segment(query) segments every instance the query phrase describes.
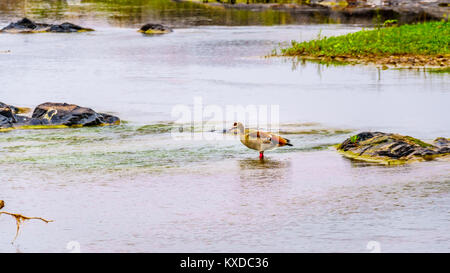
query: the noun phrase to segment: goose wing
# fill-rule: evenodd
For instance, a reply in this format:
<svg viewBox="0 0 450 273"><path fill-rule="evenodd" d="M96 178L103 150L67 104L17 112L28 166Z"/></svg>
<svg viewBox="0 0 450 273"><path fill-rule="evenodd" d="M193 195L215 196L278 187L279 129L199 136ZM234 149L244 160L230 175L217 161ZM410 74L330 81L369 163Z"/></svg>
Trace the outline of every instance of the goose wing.
<svg viewBox="0 0 450 273"><path fill-rule="evenodd" d="M266 132L258 131L249 131L247 135L248 135L249 138L257 139L262 142L261 143L265 144L269 144L273 142L272 139L272 134Z"/></svg>
<svg viewBox="0 0 450 273"><path fill-rule="evenodd" d="M289 146L293 146L291 145L289 140L282 137L278 135L272 133L259 131L249 131L248 133L249 137L254 138L260 139L262 143L267 144L271 143L275 145L283 146L287 145Z"/></svg>

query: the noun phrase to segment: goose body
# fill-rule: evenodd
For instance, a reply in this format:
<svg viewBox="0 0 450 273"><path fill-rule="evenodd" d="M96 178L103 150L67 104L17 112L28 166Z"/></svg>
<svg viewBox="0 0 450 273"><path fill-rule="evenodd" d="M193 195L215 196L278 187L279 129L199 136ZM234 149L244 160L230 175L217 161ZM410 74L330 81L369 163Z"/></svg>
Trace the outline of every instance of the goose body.
<svg viewBox="0 0 450 273"><path fill-rule="evenodd" d="M240 140L242 144L251 149L256 150L260 152L260 158L262 159L264 156L264 151L271 150L284 146L293 146L289 140L275 134L258 130L245 129L242 123L235 123L233 127L229 130L237 132L240 136Z"/></svg>

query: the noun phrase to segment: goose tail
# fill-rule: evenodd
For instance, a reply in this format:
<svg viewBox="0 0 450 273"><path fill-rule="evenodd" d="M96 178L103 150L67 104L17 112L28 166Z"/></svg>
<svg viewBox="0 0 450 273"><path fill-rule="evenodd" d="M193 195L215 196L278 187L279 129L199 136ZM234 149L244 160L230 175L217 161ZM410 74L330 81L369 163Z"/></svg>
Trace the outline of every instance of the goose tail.
<svg viewBox="0 0 450 273"><path fill-rule="evenodd" d="M284 139L286 140L286 144L284 145L289 146L293 146L293 144L291 144L289 139Z"/></svg>
<svg viewBox="0 0 450 273"><path fill-rule="evenodd" d="M280 137L279 145L280 144L282 146L293 146L290 142L290 140L285 138Z"/></svg>

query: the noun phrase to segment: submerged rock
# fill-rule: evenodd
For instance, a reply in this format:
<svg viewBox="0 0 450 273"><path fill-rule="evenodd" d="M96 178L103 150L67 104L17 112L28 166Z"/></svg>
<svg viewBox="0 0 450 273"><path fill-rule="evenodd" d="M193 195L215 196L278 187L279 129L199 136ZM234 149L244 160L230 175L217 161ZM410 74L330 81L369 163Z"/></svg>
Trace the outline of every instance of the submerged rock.
<svg viewBox="0 0 450 273"><path fill-rule="evenodd" d="M8 128L13 126L13 124L17 122L16 115L16 108L13 106L8 105L1 102L0 103L0 128Z"/></svg>
<svg viewBox="0 0 450 273"><path fill-rule="evenodd" d="M80 26L70 23L54 24L50 24L36 23L27 18L23 18L23 19L16 22L10 24L4 28L0 30L0 32L15 33L30 33L49 32L68 33L72 32L76 32L93 31L93 29L88 28L84 28Z"/></svg>
<svg viewBox="0 0 450 273"><path fill-rule="evenodd" d="M0 108L2 108L9 107L15 115L16 114L27 113L31 111L31 109L30 108L22 107L18 107L10 105L5 104L1 102L0 103Z"/></svg>
<svg viewBox="0 0 450 273"><path fill-rule="evenodd" d="M32 21L27 18L23 18L23 19L16 22L11 23L7 26L0 30L1 32L18 33L23 33L40 32L44 32L51 26L48 24L39 24Z"/></svg>
<svg viewBox="0 0 450 273"><path fill-rule="evenodd" d="M118 117L102 113L98 113L91 109L71 104L63 103L45 103L36 107L31 117L19 115L8 105L0 102L0 129L10 128L14 129L27 128L33 128L33 126L38 126L34 128L42 128L42 126L56 126L71 127L94 126L116 125L121 123Z"/></svg>
<svg viewBox="0 0 450 273"><path fill-rule="evenodd" d="M140 28L139 32L146 34L161 34L173 32L174 31L170 28L166 26L164 26L160 24L146 24Z"/></svg>
<svg viewBox="0 0 450 273"><path fill-rule="evenodd" d="M435 158L450 155L450 140L443 138L438 138L431 144L422 141L413 137L379 132L363 132L347 139L337 147L337 150L345 156L354 159L385 164L397 164L408 163L418 161L431 160Z"/></svg>
<svg viewBox="0 0 450 273"><path fill-rule="evenodd" d="M59 25L51 25L49 32L57 32L64 33L77 32L94 31L93 29L85 28L82 27L71 23L66 22Z"/></svg>

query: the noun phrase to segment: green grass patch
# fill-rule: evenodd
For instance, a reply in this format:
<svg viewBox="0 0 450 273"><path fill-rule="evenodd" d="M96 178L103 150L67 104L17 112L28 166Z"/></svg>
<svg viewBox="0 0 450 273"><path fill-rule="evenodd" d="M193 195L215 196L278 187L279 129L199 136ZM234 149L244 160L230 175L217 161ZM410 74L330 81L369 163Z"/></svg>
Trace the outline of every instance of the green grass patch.
<svg viewBox="0 0 450 273"><path fill-rule="evenodd" d="M442 22L431 22L407 25L379 28L372 30L364 30L340 36L332 37L319 37L316 40L301 42L292 41L291 47L281 49L281 54L287 56L297 56L302 55L331 57L336 56L353 56L376 55L380 56L417 54L418 55L445 55L450 54L450 23L446 21Z"/></svg>
<svg viewBox="0 0 450 273"><path fill-rule="evenodd" d="M450 73L450 67L447 67L443 68L439 68L433 69L429 69L428 72L435 73Z"/></svg>

